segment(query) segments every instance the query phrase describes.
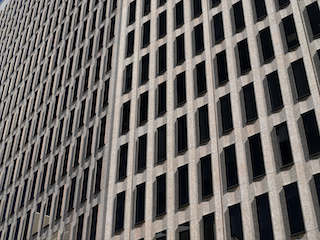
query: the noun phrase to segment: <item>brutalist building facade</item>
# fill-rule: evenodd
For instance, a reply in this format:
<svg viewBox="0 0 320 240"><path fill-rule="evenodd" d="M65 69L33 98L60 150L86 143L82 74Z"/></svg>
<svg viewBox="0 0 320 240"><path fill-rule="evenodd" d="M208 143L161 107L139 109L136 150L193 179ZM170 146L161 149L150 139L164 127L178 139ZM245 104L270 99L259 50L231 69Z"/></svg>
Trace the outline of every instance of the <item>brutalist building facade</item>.
<svg viewBox="0 0 320 240"><path fill-rule="evenodd" d="M319 0L76 0L12 0L3 2L0 20L0 239L41 239L78 240L131 239L135 240L192 239L216 240L228 239L320 239L320 138L319 134L320 116L320 21Z"/></svg>

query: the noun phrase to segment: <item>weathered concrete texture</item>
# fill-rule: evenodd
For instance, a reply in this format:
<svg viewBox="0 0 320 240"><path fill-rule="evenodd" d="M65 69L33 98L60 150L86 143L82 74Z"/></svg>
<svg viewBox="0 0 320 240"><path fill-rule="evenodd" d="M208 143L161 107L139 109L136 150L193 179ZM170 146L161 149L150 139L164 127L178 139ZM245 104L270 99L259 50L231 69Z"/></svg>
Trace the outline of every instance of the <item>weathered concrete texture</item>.
<svg viewBox="0 0 320 240"><path fill-rule="evenodd" d="M293 239L320 239L319 227L320 211L313 175L320 173L319 155L310 159L301 114L314 109L320 127L320 96L319 92L320 60L316 52L320 47L320 39L313 39L306 6L314 2L320 4L320 0L292 1L285 9L280 9L276 0L266 0L267 17L257 22L253 0L242 0L246 28L239 33L235 33L234 18L231 6L239 0L224 0L213 8L210 0L201 0L203 14L193 18L193 1L184 0L184 24L177 29L175 22L175 5L182 0L169 0L161 7L156 0L151 1L151 12L143 15L144 0L136 0L136 20L128 26L129 6L132 0L117 0L117 7L113 10L113 1L91 0L87 11L88 0L24 0L11 0L7 5L5 0L0 6L5 8L0 13L0 115L0 132L3 136L0 141L0 152L3 162L0 166L0 185L8 168L4 190L0 194L0 219L5 218L0 224L1 240L7 234L10 225L9 239L13 239L17 231L19 239L23 239L29 210L30 212L29 226L26 233L27 239L77 239L79 218L84 213L82 239L90 239L93 207L99 205L96 240L113 239L154 240L156 233L166 230L167 239L179 239L178 225L190 222L190 239L203 239L203 216L214 212L216 240L231 239L228 207L241 202L244 239L259 239L259 231L255 197L268 192L274 237L278 240ZM297 181L306 232L291 238L283 187ZM253 180L248 137L260 133L266 176ZM287 122L294 164L289 167L281 168L281 160L274 126ZM300 58L304 61L311 95L298 101L292 70L289 65ZM239 186L227 190L226 171L223 149L235 143ZM278 71L284 107L272 113L266 75ZM202 200L201 192L201 158L211 154L213 196ZM258 119L246 125L246 119L242 87L253 82L258 115ZM188 163L189 205L178 209L178 168ZM300 45L295 51L288 51L282 23L282 19L293 14ZM166 214L156 218L156 177L166 173ZM220 98L228 94L231 98L232 117L234 129L227 134L222 133ZM261 46L258 36L260 29L270 28L275 57L271 62L264 64ZM188 150L182 154L177 153L177 118L187 115ZM199 127L198 108L208 105L210 141L199 145ZM251 70L247 75L241 75L236 44L244 39L248 41ZM145 222L135 225L136 186L145 182ZM117 194L125 190L125 207L124 230L114 234ZM166 124L167 133L167 160L157 164L157 129ZM226 54L229 82L219 87L216 55L224 50ZM138 138L147 133L147 161L145 170L137 172ZM127 177L121 181L117 180L120 146L128 142ZM205 66L207 92L197 97L196 65L204 61ZM213 16L222 12L225 39L219 44L214 43ZM177 92L176 75L186 72L186 103L177 107ZM166 81L167 110L164 115L158 116L158 86ZM139 126L140 95L148 91L148 122ZM203 24L204 40L204 51L196 56L194 29L198 24ZM176 37L184 34L185 60L180 66L176 64ZM130 130L125 134L121 134L123 104L130 100ZM158 49L165 44L167 49L166 72L158 77ZM149 81L141 85L141 58L149 53ZM167 34L158 40L158 16L166 10ZM132 86L130 91L124 93L125 68L133 63ZM150 45L142 47L143 23L151 22ZM101 191L95 193L97 162L102 157ZM134 30L134 52L130 57L126 57L128 33ZM86 201L80 201L83 190L84 170L89 168ZM73 209L67 210L70 201L71 181L76 177L76 184ZM100 147L101 119L106 116L104 146ZM64 186L61 208L61 218L56 219L60 189ZM87 157L89 134L91 126L93 130L91 155ZM105 81L109 81L108 104L104 107ZM108 53L112 46L112 69L107 71ZM85 100L84 125L79 127L82 104ZM77 150L77 140L81 137L78 165L74 164ZM94 91L97 91L95 115L91 116ZM24 184L28 178L24 205L20 207ZM34 198L30 198L35 171L37 175ZM96 81L96 65L101 56L100 78ZM115 16L114 37L110 37L111 20ZM13 195L18 186L17 200L12 215ZM55 159L57 159L56 181L52 182ZM91 58L87 59L92 37L94 42ZM57 141L62 120L63 125L60 145ZM71 135L68 134L73 110L74 116ZM67 157L67 174L61 174ZM53 196L51 207L48 213L49 196ZM96 11L95 29L91 28ZM103 47L99 49L99 40L103 39ZM9 193L9 198L7 210L5 201ZM88 90L83 89L88 78ZM44 180L44 191L39 191ZM67 156L66 146L71 146ZM20 218L20 229L16 229ZM104 9L107 15L102 19ZM86 31L82 40L85 23Z"/></svg>

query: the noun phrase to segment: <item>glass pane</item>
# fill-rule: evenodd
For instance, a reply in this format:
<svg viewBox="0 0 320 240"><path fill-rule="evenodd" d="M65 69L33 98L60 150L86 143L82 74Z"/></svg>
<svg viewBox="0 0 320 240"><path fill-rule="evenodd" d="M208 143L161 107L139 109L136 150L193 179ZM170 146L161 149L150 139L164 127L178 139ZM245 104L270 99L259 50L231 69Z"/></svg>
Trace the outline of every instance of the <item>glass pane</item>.
<svg viewBox="0 0 320 240"><path fill-rule="evenodd" d="M245 28L245 24L243 12L242 1L239 1L233 5L234 16L235 22L235 28L236 32L240 32L241 31Z"/></svg>
<svg viewBox="0 0 320 240"><path fill-rule="evenodd" d="M225 161L226 172L227 184L227 188L230 188L234 186L238 185L237 167L236 158L235 145L232 145L224 149Z"/></svg>
<svg viewBox="0 0 320 240"><path fill-rule="evenodd" d="M236 239L242 240L244 239L243 236L242 224L241 211L240 203L230 207L229 208L230 226L231 230L231 236Z"/></svg>
<svg viewBox="0 0 320 240"><path fill-rule="evenodd" d="M253 178L258 177L265 174L264 160L261 143L261 139L260 134L258 134L251 137L249 139L250 150L252 166L253 174Z"/></svg>
<svg viewBox="0 0 320 240"><path fill-rule="evenodd" d="M284 186L284 188L288 215L290 227L291 235L301 233L301 232L305 232L304 222L301 208L299 195L297 183L296 182L286 186Z"/></svg>
<svg viewBox="0 0 320 240"><path fill-rule="evenodd" d="M273 111L282 107L283 107L282 95L281 92L279 80L277 71L276 71L272 73L268 75L267 74L267 79L268 83L270 98L272 111Z"/></svg>
<svg viewBox="0 0 320 240"><path fill-rule="evenodd" d="M273 234L272 222L270 212L270 208L269 204L268 193L256 197L256 201L258 218L259 227L260 239L263 240L272 240L274 239Z"/></svg>

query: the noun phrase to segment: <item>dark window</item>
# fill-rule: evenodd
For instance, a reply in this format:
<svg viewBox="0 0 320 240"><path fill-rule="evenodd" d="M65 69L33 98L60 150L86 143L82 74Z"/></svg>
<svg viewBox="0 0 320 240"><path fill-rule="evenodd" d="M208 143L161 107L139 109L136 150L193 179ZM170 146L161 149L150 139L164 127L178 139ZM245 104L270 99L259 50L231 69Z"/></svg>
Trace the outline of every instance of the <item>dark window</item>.
<svg viewBox="0 0 320 240"><path fill-rule="evenodd" d="M91 150L92 148L93 132L93 126L89 128L88 135L87 143L86 156L87 157L91 156L92 152Z"/></svg>
<svg viewBox="0 0 320 240"><path fill-rule="evenodd" d="M87 198L87 192L88 180L89 172L89 168L86 168L84 171L83 176L82 185L81 200L79 201L84 202Z"/></svg>
<svg viewBox="0 0 320 240"><path fill-rule="evenodd" d="M304 64L304 63L302 58L292 63L291 64L295 81L296 90L297 90L298 99L300 99L306 96L310 95L310 91L308 81Z"/></svg>
<svg viewBox="0 0 320 240"><path fill-rule="evenodd" d="M161 6L165 4L166 2L166 0L159 0L159 6Z"/></svg>
<svg viewBox="0 0 320 240"><path fill-rule="evenodd" d="M34 145L36 144L32 144L31 147L31 149L29 153L29 160L27 168L27 170L31 169L32 164L32 160L34 151ZM51 131L52 130L50 133L53 133L53 129L52 127ZM49 140L50 144L51 146L50 136L48 142ZM51 138L52 140L52 136L51 134ZM50 150L50 147L49 148Z"/></svg>
<svg viewBox="0 0 320 240"><path fill-rule="evenodd" d="M317 2L314 2L306 7L308 13L309 19L311 26L314 39L315 38L320 36L320 19L319 17L320 13L319 6Z"/></svg>
<svg viewBox="0 0 320 240"><path fill-rule="evenodd" d="M194 27L195 41L195 52L196 54L200 54L204 49L204 42L203 31L203 27L202 23Z"/></svg>
<svg viewBox="0 0 320 240"><path fill-rule="evenodd" d="M94 41L94 37L92 37L89 42L88 51L88 55L87 60L91 59L92 58L92 54Z"/></svg>
<svg viewBox="0 0 320 240"><path fill-rule="evenodd" d="M222 132L225 133L233 129L233 125L232 114L230 98L230 94L229 94L225 96L221 98L220 97L221 111L222 128Z"/></svg>
<svg viewBox="0 0 320 240"><path fill-rule="evenodd" d="M291 149L290 140L286 122L275 127L277 138L277 140L281 156L282 165L283 167L293 163L292 151Z"/></svg>
<svg viewBox="0 0 320 240"><path fill-rule="evenodd" d="M26 192L28 184L28 177L26 180L25 178L24 185L21 197L20 204L20 208L24 206L25 199L26 195Z"/></svg>
<svg viewBox="0 0 320 240"><path fill-rule="evenodd" d="M17 219L17 221L15 231L14 238L12 239L17 240L18 238L18 236L20 227L21 217Z"/></svg>
<svg viewBox="0 0 320 240"><path fill-rule="evenodd" d="M235 239L243 240L244 239L243 236L242 221L241 214L241 208L240 203L237 204L229 207L230 226L231 233L231 237L232 237Z"/></svg>
<svg viewBox="0 0 320 240"><path fill-rule="evenodd" d="M314 179L317 193L319 205L320 205L320 174L316 174L315 176L314 174Z"/></svg>
<svg viewBox="0 0 320 240"><path fill-rule="evenodd" d="M77 28L74 32L73 42L72 47L72 49L75 49L76 48L77 40L77 34L78 32Z"/></svg>
<svg viewBox="0 0 320 240"><path fill-rule="evenodd" d="M95 183L94 189L94 193L98 193L101 189L101 184L102 168L102 162L103 158L101 158L97 160L96 170Z"/></svg>
<svg viewBox="0 0 320 240"><path fill-rule="evenodd" d="M4 222L6 220L7 210L9 203L10 193L8 193L5 201L4 204L2 211L2 222ZM7 239L9 239L8 236Z"/></svg>
<svg viewBox="0 0 320 240"><path fill-rule="evenodd" d="M92 100L91 98L92 103L91 110L91 114L90 116L91 118L96 115L96 110L97 94L97 90L95 90L92 94Z"/></svg>
<svg viewBox="0 0 320 240"><path fill-rule="evenodd" d="M146 47L150 42L150 21L149 21L143 24L143 38L142 47Z"/></svg>
<svg viewBox="0 0 320 240"><path fill-rule="evenodd" d="M228 80L228 71L226 55L226 51L224 50L216 55L217 61L217 67L218 77L219 85L221 85L227 82Z"/></svg>
<svg viewBox="0 0 320 240"><path fill-rule="evenodd" d="M134 23L135 19L136 11L136 1L134 1L130 3L129 10L129 25L133 23Z"/></svg>
<svg viewBox="0 0 320 240"><path fill-rule="evenodd" d="M36 171L34 174L33 178L33 182L31 188L29 200L32 200L34 198L34 194L37 181L38 172Z"/></svg>
<svg viewBox="0 0 320 240"><path fill-rule="evenodd" d="M54 64L54 68L56 68L58 64L58 61L60 48L59 47L56 51L55 59Z"/></svg>
<svg viewBox="0 0 320 240"><path fill-rule="evenodd" d="M64 186L62 186L59 191L59 195L57 201L56 215L56 219L60 218L61 217L62 205L64 190Z"/></svg>
<svg viewBox="0 0 320 240"><path fill-rule="evenodd" d="M140 171L146 168L147 154L147 134L143 135L144 136L139 137L138 142L138 152L137 171Z"/></svg>
<svg viewBox="0 0 320 240"><path fill-rule="evenodd" d="M63 104L62 110L65 110L67 107L68 99L69 87L68 85L65 89L64 103Z"/></svg>
<svg viewBox="0 0 320 240"><path fill-rule="evenodd" d="M260 133L255 135L249 138L250 152L252 167L253 174L253 178L256 178L265 174L264 159L262 149Z"/></svg>
<svg viewBox="0 0 320 240"><path fill-rule="evenodd" d="M149 79L149 54L148 54L144 56L143 55L141 62L141 84L142 84L146 83Z"/></svg>
<svg viewBox="0 0 320 240"><path fill-rule="evenodd" d="M80 154L81 142L81 137L80 135L77 139L75 149L74 163L74 167L76 167L79 163Z"/></svg>
<svg viewBox="0 0 320 240"><path fill-rule="evenodd" d="M300 234L298 233L305 232L305 229L303 217L300 201L298 187L297 182L295 182L289 185L285 186L284 187L284 188L286 200L287 211L289 220L291 235Z"/></svg>
<svg viewBox="0 0 320 240"><path fill-rule="evenodd" d="M96 206L92 208L91 225L90 236L90 240L95 240L96 238L96 234L98 219L98 205L96 205Z"/></svg>
<svg viewBox="0 0 320 240"><path fill-rule="evenodd" d="M183 25L184 23L184 15L183 8L184 10L183 4L183 0L179 2L175 5L176 21L176 26L177 28Z"/></svg>
<svg viewBox="0 0 320 240"><path fill-rule="evenodd" d="M197 92L198 96L202 95L207 92L206 79L206 74L205 65L205 61L202 62L196 65L196 69L197 83Z"/></svg>
<svg viewBox="0 0 320 240"><path fill-rule="evenodd" d="M286 39L288 50L289 51L291 51L295 49L300 45L299 42L297 33L293 16L292 14L287 17L283 19L282 20L285 32Z"/></svg>
<svg viewBox="0 0 320 240"><path fill-rule="evenodd" d="M167 143L166 134L166 125L163 125L157 129L157 137L158 141L157 146L157 160L158 162L162 161L166 159L166 147Z"/></svg>
<svg viewBox="0 0 320 240"><path fill-rule="evenodd" d="M236 33L239 32L241 32L245 27L245 22L244 18L243 11L242 1L240 0L240 1L234 4L233 7L234 16L235 24L235 29Z"/></svg>
<svg viewBox="0 0 320 240"><path fill-rule="evenodd" d="M132 63L127 66L126 67L125 83L124 89L124 93L126 93L130 91L132 86L132 68L133 64Z"/></svg>
<svg viewBox="0 0 320 240"><path fill-rule="evenodd" d="M177 119L177 131L178 137L177 135L178 143L178 153L181 153L187 150L188 149L188 145L187 136L188 138L187 129L187 119L186 115L183 116Z"/></svg>
<svg viewBox="0 0 320 240"><path fill-rule="evenodd" d="M103 103L103 107L106 107L108 104L109 88L109 84L110 80L109 79L105 81L104 88Z"/></svg>
<svg viewBox="0 0 320 240"><path fill-rule="evenodd" d="M190 231L189 222L179 225L179 240L190 240L190 236L189 229Z"/></svg>
<svg viewBox="0 0 320 240"><path fill-rule="evenodd" d="M290 4L290 0L278 0L279 5L280 9L283 8L284 8L288 5Z"/></svg>
<svg viewBox="0 0 320 240"><path fill-rule="evenodd" d="M214 7L218 6L221 2L221 0L211 0L212 6L213 7Z"/></svg>
<svg viewBox="0 0 320 240"><path fill-rule="evenodd" d="M22 176L22 173L24 165L25 156L25 152L23 154L22 152L22 156L21 159L19 172L17 178L18 176L18 178Z"/></svg>
<svg viewBox="0 0 320 240"><path fill-rule="evenodd" d="M209 125L208 110L208 106L206 105L198 109L199 125L199 136L200 144L206 143L209 139L210 141Z"/></svg>
<svg viewBox="0 0 320 240"><path fill-rule="evenodd" d="M166 111L166 103L167 99L166 92L166 82L161 83L163 84L158 85L158 116L164 114Z"/></svg>
<svg viewBox="0 0 320 240"><path fill-rule="evenodd" d="M112 11L116 9L117 7L117 0L113 0Z"/></svg>
<svg viewBox="0 0 320 240"><path fill-rule="evenodd" d="M188 183L188 165L181 166L183 167L178 168L178 176L179 198L179 208L189 204L189 200Z"/></svg>
<svg viewBox="0 0 320 240"><path fill-rule="evenodd" d="M103 47L104 33L104 28L105 30L104 25L100 30L99 37L99 41L98 50L99 50Z"/></svg>
<svg viewBox="0 0 320 240"><path fill-rule="evenodd" d="M248 46L247 39L244 39L244 40L238 43L237 44L240 67L240 73L243 75L247 73L251 70L251 66L249 52Z"/></svg>
<svg viewBox="0 0 320 240"><path fill-rule="evenodd" d="M314 110L312 110L308 112L303 114L302 117L307 142L309 153L310 156L318 154L320 151L320 141L319 130L317 122L316 117Z"/></svg>
<svg viewBox="0 0 320 240"><path fill-rule="evenodd" d="M57 117L57 113L59 101L59 94L58 94L55 99L55 104L53 110L52 119L55 119ZM26 109L27 111L27 106ZM26 118L26 113L25 116Z"/></svg>
<svg viewBox="0 0 320 240"><path fill-rule="evenodd" d="M268 76L267 74L267 79L269 91L270 98L272 111L274 111L278 109L283 107L282 95L281 92L279 80L277 71L271 73Z"/></svg>
<svg viewBox="0 0 320 240"><path fill-rule="evenodd" d="M143 9L144 15L146 15L150 12L151 4L151 0L144 0L144 8Z"/></svg>
<svg viewBox="0 0 320 240"><path fill-rule="evenodd" d="M185 76L185 72L180 73L182 74L177 75L177 104L178 106L184 104L186 101L186 87Z"/></svg>
<svg viewBox="0 0 320 240"><path fill-rule="evenodd" d="M193 11L194 9L193 14L194 18L195 18L201 15L202 13L202 9L201 0L193 0L193 7L194 7Z"/></svg>
<svg viewBox="0 0 320 240"><path fill-rule="evenodd" d="M266 193L255 198L256 202L258 218L259 229L260 237L261 240L272 240L274 239L273 234L272 222L271 218L269 202L268 193Z"/></svg>
<svg viewBox="0 0 320 240"><path fill-rule="evenodd" d="M270 61L274 58L274 52L273 45L272 41L269 27L267 27L259 32L260 39L262 48L264 63L266 63Z"/></svg>
<svg viewBox="0 0 320 240"><path fill-rule="evenodd" d="M97 58L96 62L95 77L95 82L96 82L100 79L100 75L101 61L101 56Z"/></svg>
<svg viewBox="0 0 320 240"><path fill-rule="evenodd" d="M130 101L129 101L125 103L124 102L122 109L122 121L121 134L124 134L129 131L130 121Z"/></svg>
<svg viewBox="0 0 320 240"><path fill-rule="evenodd" d="M166 174L160 175L162 176L157 177L157 191L156 208L156 214L157 216L165 213L166 211Z"/></svg>
<svg viewBox="0 0 320 240"><path fill-rule="evenodd" d="M178 65L182 64L185 60L185 49L184 38L184 34L181 35L176 38L177 57L177 65Z"/></svg>
<svg viewBox="0 0 320 240"><path fill-rule="evenodd" d="M214 27L215 44L217 44L224 40L224 34L223 23L222 12L219 13L213 17Z"/></svg>
<svg viewBox="0 0 320 240"><path fill-rule="evenodd" d="M90 0L88 0L86 6L86 14L88 14L90 10Z"/></svg>
<svg viewBox="0 0 320 240"><path fill-rule="evenodd" d="M31 211L30 209L27 213L27 217L26 217L24 230L23 235L23 240L27 239L27 236L29 227L30 217Z"/></svg>
<svg viewBox="0 0 320 240"><path fill-rule="evenodd" d="M265 2L265 0L255 0L255 7L257 19L257 21L259 21L266 17L267 15L266 7Z"/></svg>
<svg viewBox="0 0 320 240"><path fill-rule="evenodd" d="M90 72L90 66L86 68L85 73L83 88L83 92L86 92L88 89L89 82Z"/></svg>
<svg viewBox="0 0 320 240"><path fill-rule="evenodd" d="M130 32L129 31L127 38L127 52L126 56L128 57L132 55L134 51L134 30Z"/></svg>
<svg viewBox="0 0 320 240"><path fill-rule="evenodd" d="M117 195L116 204L115 221L115 232L117 232L123 230L124 226L124 222L125 204L125 192L126 191L122 192Z"/></svg>
<svg viewBox="0 0 320 240"><path fill-rule="evenodd" d="M112 58L113 46L111 46L111 48L110 46L108 50L107 65L107 71L111 70L112 66Z"/></svg>
<svg viewBox="0 0 320 240"><path fill-rule="evenodd" d="M105 145L105 140L106 124L106 116L105 116L101 119L100 128L99 144L99 148L100 148Z"/></svg>
<svg viewBox="0 0 320 240"><path fill-rule="evenodd" d="M254 87L253 83L251 83L243 87L244 100L246 113L246 117L247 123L248 123L258 118L258 117L255 98Z"/></svg>
<svg viewBox="0 0 320 240"><path fill-rule="evenodd" d="M227 188L230 188L238 185L238 181L237 164L236 156L235 145L234 144L230 146L225 148L224 147L225 163L226 172L227 184Z"/></svg>
<svg viewBox="0 0 320 240"><path fill-rule="evenodd" d="M74 102L77 98L78 89L79 85L79 75L75 80L74 89L73 96L73 100Z"/></svg>
<svg viewBox="0 0 320 240"><path fill-rule="evenodd" d="M67 172L68 165L69 153L70 149L70 145L68 145L65 149L64 160L62 170L62 174L60 175L64 176Z"/></svg>
<svg viewBox="0 0 320 240"><path fill-rule="evenodd" d="M160 46L158 51L159 57L158 64L159 68L158 69L158 73L159 75L163 74L166 70L166 44L165 44L161 46Z"/></svg>
<svg viewBox="0 0 320 240"><path fill-rule="evenodd" d="M166 236L166 230L164 230L164 231L156 233L155 236L155 240L166 240L167 238L166 239L167 234Z"/></svg>
<svg viewBox="0 0 320 240"><path fill-rule="evenodd" d="M126 178L127 165L128 149L128 142L120 147L119 159L118 174L118 180L122 180L122 179Z"/></svg>
<svg viewBox="0 0 320 240"><path fill-rule="evenodd" d="M51 184L54 184L56 180L56 176L58 161L58 154L57 154L54 159L54 161L51 174Z"/></svg>
<svg viewBox="0 0 320 240"><path fill-rule="evenodd" d="M165 11L161 13L158 18L158 25L159 23L158 32L158 37L159 39L165 36L167 31L166 28L167 21L166 16L166 11Z"/></svg>
<svg viewBox="0 0 320 240"><path fill-rule="evenodd" d="M116 17L115 16L111 19L110 28L109 39L112 39L114 36L115 25Z"/></svg>
<svg viewBox="0 0 320 240"><path fill-rule="evenodd" d="M139 123L140 125L145 123L146 121L147 123L148 117L148 92L146 92L140 95L140 106L139 119Z"/></svg>
<svg viewBox="0 0 320 240"><path fill-rule="evenodd" d="M142 183L136 187L136 215L135 222L136 224L140 223L144 221L145 213L145 183Z"/></svg>
<svg viewBox="0 0 320 240"><path fill-rule="evenodd" d="M215 226L214 213L212 213L205 216L203 216L204 235L204 240L214 240L215 238Z"/></svg>
<svg viewBox="0 0 320 240"><path fill-rule="evenodd" d="M87 21L85 21L83 25L82 36L82 41L84 41L86 37L86 31L87 25Z"/></svg>
<svg viewBox="0 0 320 240"><path fill-rule="evenodd" d="M75 188L76 190L76 177L74 177L71 181L70 191L69 200L68 207L68 211L72 210L74 206Z"/></svg>
<svg viewBox="0 0 320 240"><path fill-rule="evenodd" d="M200 159L201 163L201 169L202 187L202 198L204 198L213 195L213 189L212 178L211 159L211 155L208 155Z"/></svg>
<svg viewBox="0 0 320 240"><path fill-rule="evenodd" d="M84 214L83 214L79 216L77 227L77 238L75 239L80 240L82 239L83 227L84 218Z"/></svg>

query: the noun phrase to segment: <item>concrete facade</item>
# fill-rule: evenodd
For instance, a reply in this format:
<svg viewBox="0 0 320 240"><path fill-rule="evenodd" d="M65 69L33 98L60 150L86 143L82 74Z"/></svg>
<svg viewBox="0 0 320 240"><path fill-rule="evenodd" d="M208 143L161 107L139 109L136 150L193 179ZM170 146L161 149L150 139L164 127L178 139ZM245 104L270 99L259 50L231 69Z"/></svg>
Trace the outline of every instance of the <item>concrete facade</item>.
<svg viewBox="0 0 320 240"><path fill-rule="evenodd" d="M302 118L302 114L314 109L318 127L320 123L320 93L319 89L320 65L319 53L320 39L312 37L312 31L306 7L315 2L319 5L319 0L291 0L289 5L280 10L278 0L265 0L267 16L260 21L256 20L254 0L242 0L246 28L239 33L235 33L234 19L232 7L238 0L225 0L213 7L210 0L201 0L202 12L197 18L193 17L194 1L184 0L184 24L177 29L175 25L175 5L182 0L169 0L159 7L159 1L152 0L150 13L143 15L144 0L136 0L135 22L128 24L129 12L131 0L106 1L86 0L53 1L47 0L11 0L0 13L0 77L0 132L2 136L0 142L0 184L4 186L0 194L0 239L44 239L78 239L79 217L83 215L82 239L91 239L92 232L97 232L94 239L143 239L147 240L156 239L156 234L166 230L166 239L179 239L179 225L189 222L191 239L204 239L203 216L214 213L215 240L232 239L228 207L240 203L244 239L260 239L259 228L255 197L268 193L274 239L319 239L320 210L314 175L320 173L319 154L310 157ZM284 186L297 182L305 229L302 233L291 236ZM287 122L294 164L283 168L274 126ZM253 176L248 138L260 132L265 171L264 175L254 180ZM310 92L306 98L298 99L291 64L302 57L305 66ZM227 189L224 149L235 143L239 185ZM278 72L284 107L272 112L266 76L274 71ZM201 194L201 157L211 155L213 195L203 200ZM253 82L258 116L256 120L247 125L246 120L242 87ZM187 164L188 168L189 205L180 208L178 204L178 168ZM293 51L288 51L282 20L293 13L300 45ZM264 64L258 32L266 27L270 28L275 57L271 62ZM166 173L166 214L156 217L156 177ZM226 134L222 132L220 98L230 93L233 125L233 130ZM210 140L203 144L199 144L199 129L198 108L208 105ZM244 39L248 41L251 70L245 75L240 75L237 44ZM180 155L177 150L177 119L187 114L187 151ZM135 225L136 186L145 182L145 213L143 222ZM116 196L125 190L125 210L123 231L115 232ZM218 85L216 54L226 50L228 70L228 83ZM146 169L137 172L138 138L147 133L147 156ZM166 124L166 160L157 164L157 129ZM176 105L177 92L176 76L182 72L186 72L186 102L181 106ZM221 12L223 17L224 41L215 45L213 38L213 16ZM206 92L197 97L196 65L205 60ZM128 153L125 179L118 181L120 147L128 142ZM194 26L203 23L204 51L195 55ZM140 95L148 91L148 121L139 126ZM158 117L157 108L159 99L158 86L166 81L166 113ZM185 60L181 65L176 65L176 37L184 33ZM130 126L127 134L121 134L123 104L130 100ZM158 48L166 43L167 56L165 74L158 75ZM141 58L149 53L149 80L141 86ZM131 90L124 94L125 68L132 63L133 69ZM166 10L166 35L158 40L158 16ZM142 48L143 24L150 20L151 25L150 32L150 42L147 47ZM126 57L128 33L134 30L134 50L132 56ZM68 209L72 182L76 177L76 185L72 210ZM101 121L106 116L104 145L100 147ZM86 192L86 198L81 202L86 168L88 172ZM84 125L79 127L82 104L85 100ZM88 156L89 128L93 129L91 152ZM100 78L96 79L97 60L101 56ZM62 186L61 217L56 216ZM79 155L79 165L75 164L79 136L81 140ZM112 68L108 69L108 54L112 46ZM114 37L110 37L111 20L115 17ZM102 158L102 175L97 177L98 162ZM71 135L67 134L74 110L74 117ZM28 179L24 203L21 207L26 178ZM55 164L57 158L56 182L52 182ZM98 220L94 221L94 209L98 205ZM92 37L93 43L92 57L88 58ZM101 184L100 191L94 191L98 180ZM52 200L50 213L47 214L50 196ZM104 106L104 98L108 94L108 104ZM83 48L82 65L78 67ZM87 31L82 39L85 22ZM87 77L88 91L84 88ZM93 97L97 90L96 105ZM91 228L96 221L96 231ZM113 3L117 1L117 7L113 9ZM61 131L61 143L57 140ZM40 191L43 180L45 188ZM99 50L100 39L104 40ZM34 196L29 198L34 187ZM91 115L93 106L97 110ZM107 80L110 86L106 91ZM95 27L91 28L95 18ZM77 22L79 9L81 13Z"/></svg>

